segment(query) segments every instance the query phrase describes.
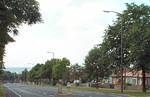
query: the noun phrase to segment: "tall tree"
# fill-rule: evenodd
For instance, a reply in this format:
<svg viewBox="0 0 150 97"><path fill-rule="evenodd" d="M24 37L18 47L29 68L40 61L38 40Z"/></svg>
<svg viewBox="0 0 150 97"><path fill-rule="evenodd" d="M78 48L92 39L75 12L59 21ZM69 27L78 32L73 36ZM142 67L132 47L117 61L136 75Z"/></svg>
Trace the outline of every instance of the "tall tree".
<svg viewBox="0 0 150 97"><path fill-rule="evenodd" d="M30 81L32 82L36 82L38 85L38 83L41 78L41 71L42 73L41 69L43 65L44 64L38 64L32 68L29 73L29 77L28 75Z"/></svg>
<svg viewBox="0 0 150 97"><path fill-rule="evenodd" d="M66 78L66 76L65 76L67 73L67 66L71 65L70 64L70 61L68 59L64 58L61 60L57 61L55 66L54 67L53 71L54 75L54 78L58 80L61 79L65 80Z"/></svg>
<svg viewBox="0 0 150 97"><path fill-rule="evenodd" d="M82 67L77 63L75 64L70 67L70 71L72 79L74 80L77 79L75 80L79 79L78 80L80 79L82 74L81 75L82 69Z"/></svg>
<svg viewBox="0 0 150 97"><path fill-rule="evenodd" d="M41 14L39 12L39 3L35 0L1 0L0 3L0 64L2 69L3 62L3 58L5 49L5 45L10 42L13 42L14 40L10 35L9 33L11 33L15 35L17 35L18 31L18 27L23 24L29 24L27 25L35 24L39 22L41 22Z"/></svg>
<svg viewBox="0 0 150 97"><path fill-rule="evenodd" d="M25 68L23 72L22 70L21 78L23 82L27 82L28 78L28 70L26 69Z"/></svg>
<svg viewBox="0 0 150 97"><path fill-rule="evenodd" d="M85 66L86 70L88 73L90 79L96 79L97 81L97 82L105 77L107 77L110 73L109 67L108 69L109 64L106 64L103 59L102 54L101 47L96 47L91 50L89 52L88 56L86 56L85 61Z"/></svg>
<svg viewBox="0 0 150 97"><path fill-rule="evenodd" d="M52 76L52 72L53 64L52 60L48 61L50 60L46 61L45 63L41 68L41 77L44 79L49 79L49 82L51 80Z"/></svg>
<svg viewBox="0 0 150 97"><path fill-rule="evenodd" d="M64 58L60 59L51 59L50 61L46 61L45 64L38 64L31 69L28 74L29 80L29 81L34 82L41 82L42 79L49 79L49 82L51 79L51 82L54 86L56 83L54 82L60 80L58 79L66 80L68 79L67 70L67 66L71 65L70 64L70 62L67 58Z"/></svg>
<svg viewBox="0 0 150 97"><path fill-rule="evenodd" d="M144 5L145 4L137 5L133 3L132 3L130 4L126 4L127 8L127 9L123 11L123 13L118 15L118 19L114 22L114 24L108 27L105 32L104 43L106 43L108 48L107 50L110 54L113 64L117 66L117 64L120 64L120 41L121 38L120 31L122 31L123 45L123 66L125 67L129 67L130 64L133 64L135 70L142 70L143 80L143 92L146 92L145 79L145 72L149 72L150 70L150 60L149 62L150 56L150 15L150 6Z"/></svg>
<svg viewBox="0 0 150 97"><path fill-rule="evenodd" d="M88 79L87 74L85 70L85 66L84 65L80 65L77 63L73 65L72 64L69 68L68 66L68 77L70 78L67 78L71 81L76 80L81 80L81 82L87 82Z"/></svg>
<svg viewBox="0 0 150 97"><path fill-rule="evenodd" d="M143 4L139 5L133 3L131 4L126 4L127 6L127 10L126 10L122 13L125 15L125 19L126 23L128 29L127 30L129 35L128 39L129 43L130 59L131 63L134 64L134 68L136 68L138 70L142 70L143 79L142 84L143 82L143 92L146 92L146 84L145 73L150 71L150 39L150 6L148 6Z"/></svg>

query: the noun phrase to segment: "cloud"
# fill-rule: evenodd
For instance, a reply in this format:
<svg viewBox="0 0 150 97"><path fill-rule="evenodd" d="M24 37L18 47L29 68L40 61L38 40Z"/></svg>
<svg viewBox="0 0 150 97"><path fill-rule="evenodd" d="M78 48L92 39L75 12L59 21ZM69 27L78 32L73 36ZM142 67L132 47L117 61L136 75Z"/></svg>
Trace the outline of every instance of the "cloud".
<svg viewBox="0 0 150 97"><path fill-rule="evenodd" d="M45 53L48 51L53 51L55 54L55 58L59 58L66 57L70 60L72 64L79 62L81 65L84 61L84 59L90 49L96 44L98 44L102 42L102 37L104 34L104 29L116 18L116 14L107 14L102 11L105 10L113 10L121 12L125 7L124 2L120 1L122 0L117 0L112 2L109 0L38 0L40 4L40 11L41 11L44 22L44 23L31 26L24 25L19 29L20 35L17 37L15 37L16 41L15 43L10 43L6 48L6 54L5 59L6 67L17 67L15 66L24 67L29 67L34 65L37 63L43 63L47 60L52 58L51 54ZM27 66L28 63L33 63L28 65Z"/></svg>
<svg viewBox="0 0 150 97"><path fill-rule="evenodd" d="M89 50L93 47L93 45L100 43L102 34L103 24L99 24L100 20L99 19L101 15L100 13L102 9L102 5L99 1L91 2L82 2L82 4L78 5L78 6L71 1L73 0L39 0L41 6L41 10L44 22L43 24L38 24L31 26L24 25L23 27L20 27L20 34L19 36L14 39L16 39L16 43L9 44L6 49L6 56L5 58L6 66L17 66L22 67L27 66L28 63L42 63L49 59L53 57L49 54L46 54L47 51L51 51L55 52L55 57L57 58L66 57L70 59L71 63L77 63L75 62L83 63L84 58Z"/></svg>

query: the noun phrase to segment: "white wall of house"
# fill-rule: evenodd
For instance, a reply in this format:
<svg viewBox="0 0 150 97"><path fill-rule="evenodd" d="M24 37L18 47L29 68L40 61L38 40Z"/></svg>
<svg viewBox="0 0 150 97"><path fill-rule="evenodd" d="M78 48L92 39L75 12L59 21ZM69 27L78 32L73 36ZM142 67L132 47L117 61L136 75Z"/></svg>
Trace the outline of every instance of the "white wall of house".
<svg viewBox="0 0 150 97"><path fill-rule="evenodd" d="M128 83L134 85L141 85L142 83L142 79L141 78L131 77L127 77L126 79L126 83Z"/></svg>
<svg viewBox="0 0 150 97"><path fill-rule="evenodd" d="M132 78L132 85L137 85L137 78Z"/></svg>

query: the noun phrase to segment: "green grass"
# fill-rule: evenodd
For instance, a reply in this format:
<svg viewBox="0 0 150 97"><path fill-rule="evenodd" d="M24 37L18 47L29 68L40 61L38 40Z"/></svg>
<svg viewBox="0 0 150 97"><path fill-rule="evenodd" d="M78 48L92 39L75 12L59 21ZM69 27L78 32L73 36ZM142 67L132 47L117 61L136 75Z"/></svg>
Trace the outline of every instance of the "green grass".
<svg viewBox="0 0 150 97"><path fill-rule="evenodd" d="M100 89L92 88L84 88L74 87L73 89L81 91L88 91L97 92L106 93L110 93L121 94L121 91L118 89L113 89L99 88ZM126 94L132 96L150 96L150 92L144 93L140 90L124 90L124 93L122 94Z"/></svg>
<svg viewBox="0 0 150 97"><path fill-rule="evenodd" d="M105 93L110 93L111 94L112 93L117 94L121 94L121 90L117 89L113 89L103 88L95 89L97 88L87 88L83 87L85 88L77 87L74 86L70 88L73 90L84 91L96 92ZM140 90L124 90L124 93L122 94L126 94L132 96L141 96L139 97L144 96L150 96L150 91L147 91L147 93L144 93ZM41 85L39 86L48 87L53 87L57 88L57 86L47 85ZM63 86L63 88L66 88L66 86ZM38 85L34 85L32 86L36 86Z"/></svg>
<svg viewBox="0 0 150 97"><path fill-rule="evenodd" d="M3 85L1 83L0 86L0 96L4 96L5 94L5 89Z"/></svg>

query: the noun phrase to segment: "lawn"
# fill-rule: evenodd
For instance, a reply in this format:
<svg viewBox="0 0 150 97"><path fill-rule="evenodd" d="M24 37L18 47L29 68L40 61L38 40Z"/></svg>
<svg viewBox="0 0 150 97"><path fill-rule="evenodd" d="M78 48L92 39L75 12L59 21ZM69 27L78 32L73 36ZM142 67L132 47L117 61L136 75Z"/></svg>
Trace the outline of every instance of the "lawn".
<svg viewBox="0 0 150 97"><path fill-rule="evenodd" d="M92 88L86 88L74 87L73 89L81 91L89 91L96 92L109 93L121 94L121 91L117 89L113 89L99 88L100 89ZM122 94L126 94L132 96L150 96L150 91L149 91L146 93L144 93L140 90L124 90L124 93Z"/></svg>
<svg viewBox="0 0 150 97"><path fill-rule="evenodd" d="M4 96L5 94L5 89L1 83L0 85L0 96Z"/></svg>
<svg viewBox="0 0 150 97"><path fill-rule="evenodd" d="M113 89L103 88L95 89L97 88L89 88L85 87L87 88L83 87L78 87L72 86L71 88L72 90L85 91L97 92L106 93L110 93L121 94L121 90L117 89ZM150 91L147 91L147 93L144 93L140 90L124 90L124 93L122 94L126 94L132 96L141 96L139 97L144 96L150 96ZM41 85L45 87L45 86L58 88L56 87L58 86L47 85ZM63 89L67 89L66 86L63 86Z"/></svg>

